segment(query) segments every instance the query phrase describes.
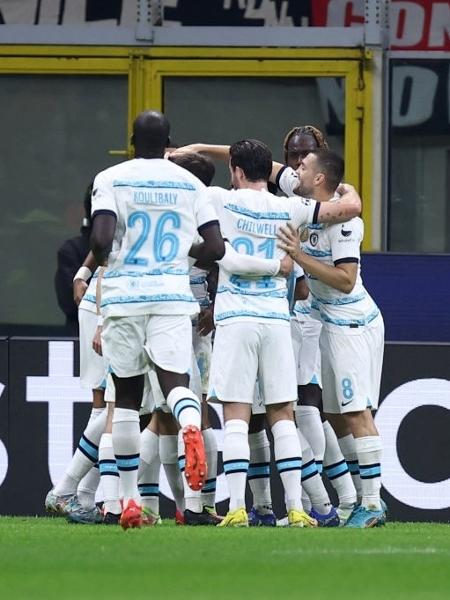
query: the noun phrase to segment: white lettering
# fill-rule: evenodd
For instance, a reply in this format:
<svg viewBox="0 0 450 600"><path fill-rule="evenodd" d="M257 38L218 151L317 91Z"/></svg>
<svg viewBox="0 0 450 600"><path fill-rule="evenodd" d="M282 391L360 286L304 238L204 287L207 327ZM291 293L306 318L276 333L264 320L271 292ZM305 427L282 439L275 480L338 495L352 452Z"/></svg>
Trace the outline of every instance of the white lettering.
<svg viewBox="0 0 450 600"><path fill-rule="evenodd" d="M336 26L340 27L351 26L361 26L364 22L364 4L362 0L356 0L352 1L346 0L330 0L328 7L327 18L326 22L328 26Z"/></svg>
<svg viewBox="0 0 450 600"><path fill-rule="evenodd" d="M413 2L398 1L398 2L391 3L390 18L391 46L411 47L415 46L421 42L423 36L425 17L425 11L423 7Z"/></svg>
<svg viewBox="0 0 450 600"><path fill-rule="evenodd" d="M321 77L316 79L319 91L319 95L322 113L326 122L329 123L333 120L330 114L330 106L332 107L340 123L344 125L345 119L345 97L344 84L343 80L329 77Z"/></svg>
<svg viewBox="0 0 450 600"><path fill-rule="evenodd" d="M400 426L405 417L413 410L421 406L428 405L443 407L450 411L450 381L439 379L422 379L409 382L400 386L389 394L382 403L376 414L375 421L383 443L382 468L382 483L386 490L399 501L409 506L421 509L432 510L444 509L450 507L450 479L433 483L427 483L416 480L405 471L399 458L397 450L397 437Z"/></svg>
<svg viewBox="0 0 450 600"><path fill-rule="evenodd" d="M78 378L73 376L73 354L74 346L73 342L62 342L50 341L49 346L48 377L28 376L26 383L26 401L31 402L48 402L48 462L50 478L54 484L59 480L72 457L73 451L73 405L77 402L92 402L91 392L80 387Z"/></svg>
<svg viewBox="0 0 450 600"><path fill-rule="evenodd" d="M450 45L450 5L446 2L433 4L432 8L430 30L428 44L429 49L446 48Z"/></svg>
<svg viewBox="0 0 450 600"><path fill-rule="evenodd" d="M398 127L407 126L414 126L425 122L432 116L433 112L434 99L438 84L438 75L431 70L422 67L412 66L399 66L395 68L393 79L392 109L392 121L393 125ZM406 107L405 104L404 93L407 82L411 84L408 95Z"/></svg>

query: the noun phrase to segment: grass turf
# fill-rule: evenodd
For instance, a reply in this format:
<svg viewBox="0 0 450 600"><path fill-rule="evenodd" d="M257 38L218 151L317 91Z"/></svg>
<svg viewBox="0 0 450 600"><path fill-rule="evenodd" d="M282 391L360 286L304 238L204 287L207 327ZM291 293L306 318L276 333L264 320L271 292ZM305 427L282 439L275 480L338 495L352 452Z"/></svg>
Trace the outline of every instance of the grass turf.
<svg viewBox="0 0 450 600"><path fill-rule="evenodd" d="M389 524L383 528L368 530L325 529L315 530L287 529L225 529L176 527L167 521L159 527L124 532L118 527L69 525L63 519L2 517L0 521L0 598L91 599L113 598L222 599L226 598L289 599L326 599L353 598L376 599L427 599L448 598L450 593L450 525L432 524Z"/></svg>

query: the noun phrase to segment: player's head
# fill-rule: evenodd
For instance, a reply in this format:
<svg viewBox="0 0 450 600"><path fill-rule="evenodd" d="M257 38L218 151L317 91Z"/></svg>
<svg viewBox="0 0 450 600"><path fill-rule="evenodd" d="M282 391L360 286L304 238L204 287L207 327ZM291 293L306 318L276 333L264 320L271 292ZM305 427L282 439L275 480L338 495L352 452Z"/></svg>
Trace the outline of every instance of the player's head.
<svg viewBox="0 0 450 600"><path fill-rule="evenodd" d="M167 119L161 112L148 110L141 113L137 116L133 124L133 132L131 142L135 148L135 156L138 158L163 158L165 149L170 143L169 135L170 131L170 125Z"/></svg>
<svg viewBox="0 0 450 600"><path fill-rule="evenodd" d="M91 198L93 186L93 181L91 181L86 189L83 202L84 210L85 214L82 221L82 228L89 229L91 228Z"/></svg>
<svg viewBox="0 0 450 600"><path fill-rule="evenodd" d="M213 162L208 158L198 153L184 153L182 154L174 154L169 156L169 160L191 172L194 175L207 186L210 185L215 174L215 168Z"/></svg>
<svg viewBox="0 0 450 600"><path fill-rule="evenodd" d="M252 139L235 142L230 148L230 160L229 165L233 187L238 190L246 182L268 182L272 169L272 154L269 148L263 142Z"/></svg>
<svg viewBox="0 0 450 600"><path fill-rule="evenodd" d="M317 190L325 191L331 196L335 191L339 184L342 180L344 172L344 161L338 154L327 149L317 149L307 154L307 155L302 161L298 170L299 183L298 190L301 196L315 198Z"/></svg>
<svg viewBox="0 0 450 600"><path fill-rule="evenodd" d="M296 127L288 132L285 138L283 146L284 154L284 160L286 164L294 169L298 168L303 158L310 152L319 148L323 148L328 149L328 145L322 132L318 129L309 125Z"/></svg>

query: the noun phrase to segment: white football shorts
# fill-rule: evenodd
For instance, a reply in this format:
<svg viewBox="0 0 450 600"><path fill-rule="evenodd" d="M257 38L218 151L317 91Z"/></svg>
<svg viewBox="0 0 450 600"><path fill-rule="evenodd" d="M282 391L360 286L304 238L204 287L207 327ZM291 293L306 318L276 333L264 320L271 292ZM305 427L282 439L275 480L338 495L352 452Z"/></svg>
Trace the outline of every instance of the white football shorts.
<svg viewBox="0 0 450 600"><path fill-rule="evenodd" d="M321 360L319 344L320 331L322 326L321 322L310 317L304 320L299 320L295 317L291 319L291 331L296 367L297 385L302 386L311 383L315 383L322 387L321 370Z"/></svg>
<svg viewBox="0 0 450 600"><path fill-rule="evenodd" d="M104 320L102 335L103 353L113 373L120 377L131 377L148 372L151 363L165 370L178 373L188 373L191 366L192 344L192 329L190 317L186 315L142 315L144 316L108 317Z"/></svg>
<svg viewBox="0 0 450 600"><path fill-rule="evenodd" d="M340 414L350 412L362 411L368 408L374 409L378 407L384 348L384 324L381 316L367 326L351 330L341 328L343 332L323 326L320 338L320 344L322 364L323 398L323 409L325 413Z"/></svg>
<svg viewBox="0 0 450 600"><path fill-rule="evenodd" d="M215 335L211 366L208 398L214 401L253 404L255 393L255 384L258 377L260 392L265 406L294 401L298 395L295 374L295 363L289 326L284 324L263 323L246 321L217 326Z"/></svg>
<svg viewBox="0 0 450 600"><path fill-rule="evenodd" d="M83 309L78 310L79 330L80 371L80 383L83 388L92 389L101 389L106 387L106 365L104 357L97 354L94 350L92 346L93 339L97 329L97 324L98 318L96 313Z"/></svg>

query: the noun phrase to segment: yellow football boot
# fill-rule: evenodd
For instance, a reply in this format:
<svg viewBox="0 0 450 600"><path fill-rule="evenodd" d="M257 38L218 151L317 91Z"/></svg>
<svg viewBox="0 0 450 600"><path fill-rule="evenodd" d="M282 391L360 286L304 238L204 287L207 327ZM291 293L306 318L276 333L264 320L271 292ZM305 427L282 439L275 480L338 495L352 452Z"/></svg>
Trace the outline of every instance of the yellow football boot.
<svg viewBox="0 0 450 600"><path fill-rule="evenodd" d="M240 508L233 511L229 511L225 517L217 526L220 527L248 527L248 516L245 508Z"/></svg>

